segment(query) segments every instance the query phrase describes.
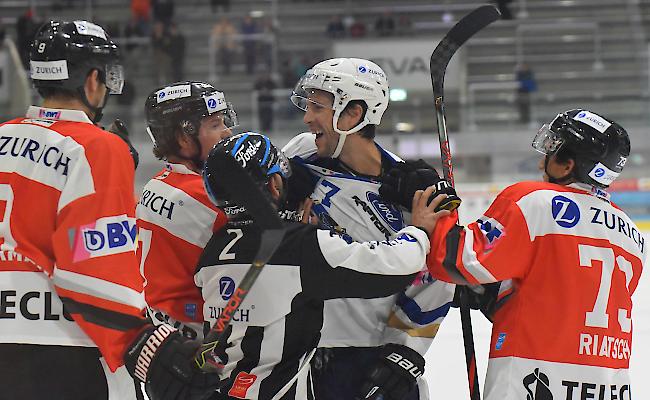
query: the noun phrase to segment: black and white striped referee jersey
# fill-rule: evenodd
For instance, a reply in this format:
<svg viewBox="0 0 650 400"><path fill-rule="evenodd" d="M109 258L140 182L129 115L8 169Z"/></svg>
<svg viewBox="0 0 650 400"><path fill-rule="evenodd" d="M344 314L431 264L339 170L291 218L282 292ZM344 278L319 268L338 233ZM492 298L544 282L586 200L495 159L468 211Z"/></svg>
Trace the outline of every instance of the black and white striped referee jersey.
<svg viewBox="0 0 650 400"><path fill-rule="evenodd" d="M319 230L314 226L287 221L287 232L280 247L263 270L240 308L233 316L233 329L228 339L230 346L227 350L221 392L235 399L281 400L313 398L308 379L309 361L319 341L323 320L323 301L329 299L348 297L366 298L383 297L400 291L411 282L424 265L429 246L427 234L422 230L412 226L404 227L393 240L360 243L350 242L326 230ZM212 324L225 306L248 269L258 249L261 234L253 225L241 228L220 230L209 241L199 262L195 276L195 281L204 299L204 319Z"/></svg>

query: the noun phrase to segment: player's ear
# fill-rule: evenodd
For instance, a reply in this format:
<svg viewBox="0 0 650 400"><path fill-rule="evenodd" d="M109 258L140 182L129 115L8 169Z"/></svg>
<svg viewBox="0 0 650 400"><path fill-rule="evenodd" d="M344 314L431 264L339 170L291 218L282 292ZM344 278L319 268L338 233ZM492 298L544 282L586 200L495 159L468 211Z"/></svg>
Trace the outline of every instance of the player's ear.
<svg viewBox="0 0 650 400"><path fill-rule="evenodd" d="M363 107L359 104L356 102L347 105L345 109L345 113L347 113L353 121L357 121L360 122L363 114Z"/></svg>
<svg viewBox="0 0 650 400"><path fill-rule="evenodd" d="M277 200L281 198L283 187L283 183L282 179L278 173L271 175L267 183L267 189L273 198L273 199Z"/></svg>
<svg viewBox="0 0 650 400"><path fill-rule="evenodd" d="M561 164L563 171L563 172L562 176L566 176L571 173L574 169L576 165L575 160L571 158L570 157L567 161Z"/></svg>

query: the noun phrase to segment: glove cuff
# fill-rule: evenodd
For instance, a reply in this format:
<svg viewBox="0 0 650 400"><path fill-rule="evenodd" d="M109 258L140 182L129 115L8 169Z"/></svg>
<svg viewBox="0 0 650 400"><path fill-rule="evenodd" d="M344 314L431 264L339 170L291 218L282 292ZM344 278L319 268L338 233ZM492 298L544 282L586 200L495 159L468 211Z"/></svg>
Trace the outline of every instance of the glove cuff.
<svg viewBox="0 0 650 400"><path fill-rule="evenodd" d="M166 341L175 334L179 335L176 329L167 324L163 324L156 327L152 327L142 332L127 355L131 359L137 354L135 362L128 366L129 372L131 372L132 376L141 381L146 382L150 366L157 352Z"/></svg>

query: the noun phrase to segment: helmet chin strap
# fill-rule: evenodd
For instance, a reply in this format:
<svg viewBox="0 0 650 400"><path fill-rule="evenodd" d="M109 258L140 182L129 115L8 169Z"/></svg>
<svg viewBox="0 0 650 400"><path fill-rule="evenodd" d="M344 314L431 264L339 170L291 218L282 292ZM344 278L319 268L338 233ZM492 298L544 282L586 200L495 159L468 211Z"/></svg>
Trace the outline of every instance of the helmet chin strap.
<svg viewBox="0 0 650 400"><path fill-rule="evenodd" d="M200 142L196 136L190 134L190 136L194 142L197 148L197 151L194 156L188 157L183 156L180 151L176 151L175 157L179 159L187 161L194 165L197 171L202 171L205 165L205 161L201 159L202 147Z"/></svg>
<svg viewBox="0 0 650 400"><path fill-rule="evenodd" d="M86 95L85 91L83 87L79 87L78 92L83 103L93 114L92 122L96 124L102 120L103 114L103 109L106 105L110 94L107 88L102 104L101 106L93 106L89 101Z"/></svg>
<svg viewBox="0 0 650 400"><path fill-rule="evenodd" d="M559 178L556 178L550 175L547 168L549 163L550 159L549 155L546 155L544 161L544 171L548 178L549 183L564 185L568 184L571 180L573 177L574 179L573 171L570 172L564 176Z"/></svg>
<svg viewBox="0 0 650 400"><path fill-rule="evenodd" d="M331 157L333 158L337 158L339 157L345 142L347 135L348 134L339 133L339 135L337 145L334 152Z"/></svg>
<svg viewBox="0 0 650 400"><path fill-rule="evenodd" d="M338 119L340 115L340 111L336 111L334 115L333 120L333 128L335 132L339 134L337 145L334 151L330 158L338 158L343 148L347 135L355 133L361 130L364 126L368 125L366 121L361 121L354 127L346 131L343 131L337 128L338 123Z"/></svg>

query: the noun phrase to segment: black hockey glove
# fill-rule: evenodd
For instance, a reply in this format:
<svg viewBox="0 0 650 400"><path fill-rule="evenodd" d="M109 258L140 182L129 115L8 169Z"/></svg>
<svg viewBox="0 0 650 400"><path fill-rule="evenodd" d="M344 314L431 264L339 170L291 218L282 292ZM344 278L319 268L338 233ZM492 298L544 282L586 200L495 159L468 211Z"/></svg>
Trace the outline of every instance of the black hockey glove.
<svg viewBox="0 0 650 400"><path fill-rule="evenodd" d="M417 381L424 371L425 360L419 353L408 347L397 344L386 344L382 349L379 361L372 367L371 371L361 389L361 393L357 400L402 400L416 387Z"/></svg>
<svg viewBox="0 0 650 400"><path fill-rule="evenodd" d="M116 134L118 136L128 145L130 153L133 159L134 163L135 169L137 169L139 162L139 155L137 151L133 146L129 138L129 133L124 123L119 119L115 119L111 126L107 130L112 133Z"/></svg>
<svg viewBox="0 0 650 400"><path fill-rule="evenodd" d="M457 195L455 189L445 180L439 176L436 170L421 160L413 162L403 162L397 163L382 179L382 183L379 192L383 199L399 204L409 211L411 210L413 196L417 190L423 190L432 185L436 188L429 201L440 194L446 194L447 198L437 207L436 211L445 210L452 211L460 206L461 200Z"/></svg>
<svg viewBox="0 0 650 400"><path fill-rule="evenodd" d="M137 380L145 383L145 388L150 400L204 400L213 395L218 386L220 379L219 375L214 373L205 373L199 370L194 361L194 355L199 344L184 337L174 328L166 324L155 327L151 326L139 335L125 355L125 366L129 373Z"/></svg>
<svg viewBox="0 0 650 400"><path fill-rule="evenodd" d="M457 285L455 291L452 303L452 307L459 307L461 303L461 295L466 300L470 309L480 310L488 320L492 321L492 317L497 308L497 299L499 292L501 282L497 282L495 283L481 285L485 291L481 294L477 293L467 286Z"/></svg>
<svg viewBox="0 0 650 400"><path fill-rule="evenodd" d="M292 173L288 180L287 209L293 211L297 211L301 203L312 194L315 188L317 180L315 178L308 170L305 166L291 159L289 159Z"/></svg>

